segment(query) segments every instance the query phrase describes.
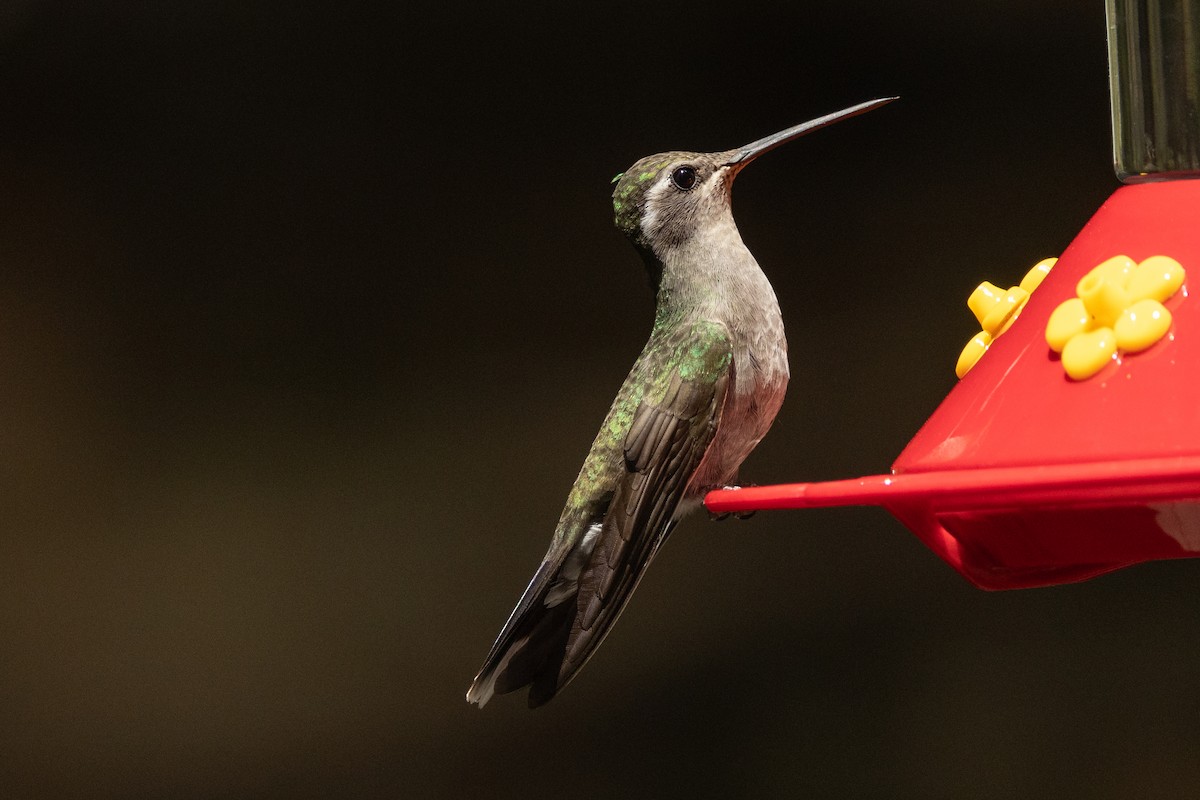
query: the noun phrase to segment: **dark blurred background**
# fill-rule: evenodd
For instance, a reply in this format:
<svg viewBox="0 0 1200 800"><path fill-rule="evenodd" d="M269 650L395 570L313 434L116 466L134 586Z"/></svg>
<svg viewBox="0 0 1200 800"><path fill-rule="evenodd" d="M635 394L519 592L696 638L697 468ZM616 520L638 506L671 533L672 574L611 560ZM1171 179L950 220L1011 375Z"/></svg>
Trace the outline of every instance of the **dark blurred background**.
<svg viewBox="0 0 1200 800"><path fill-rule="evenodd" d="M4 797L1113 797L1193 796L1200 781L1196 564L1146 564L1080 585L992 594L975 590L880 509L761 513L750 522L691 520L676 533L605 646L569 690L535 714L513 695L477 711L462 694L541 556L594 431L649 329L653 303L640 261L611 225L610 178L640 156L669 148L721 150L873 96L902 94L901 102L773 152L738 180L735 211L745 238L774 283L790 330L794 381L775 429L742 470L751 483L847 478L884 471L953 384L956 353L975 328L964 299L980 279L1012 284L1039 258L1058 254L1116 185L1110 165L1105 22L1100 0L1009 0L1005 2L603 3L594 6L296 2L5 2L0 9L0 776Z"/></svg>

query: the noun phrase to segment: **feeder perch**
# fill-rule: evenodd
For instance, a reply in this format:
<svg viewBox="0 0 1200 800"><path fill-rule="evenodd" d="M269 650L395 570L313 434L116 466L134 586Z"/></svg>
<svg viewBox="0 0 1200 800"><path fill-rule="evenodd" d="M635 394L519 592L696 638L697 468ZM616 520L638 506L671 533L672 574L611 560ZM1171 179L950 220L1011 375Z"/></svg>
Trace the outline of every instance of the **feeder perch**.
<svg viewBox="0 0 1200 800"><path fill-rule="evenodd" d="M714 513L856 505L881 505L913 531L930 549L981 589L1010 589L1073 582L1144 561L1200 556L1200 298L1189 297L1188 277L1200 277L1200 100L1189 87L1200 83L1200 66L1186 55L1200 49L1200 0L1154 3L1154 19L1140 2L1110 0L1108 10L1115 163L1123 185L1106 201L1051 268L1042 263L1030 289L1012 293L984 283L970 301L984 329L965 349L957 369L962 377L885 474L848 480L720 490L709 493L704 504ZM1002 322L986 318L1005 303Z"/></svg>

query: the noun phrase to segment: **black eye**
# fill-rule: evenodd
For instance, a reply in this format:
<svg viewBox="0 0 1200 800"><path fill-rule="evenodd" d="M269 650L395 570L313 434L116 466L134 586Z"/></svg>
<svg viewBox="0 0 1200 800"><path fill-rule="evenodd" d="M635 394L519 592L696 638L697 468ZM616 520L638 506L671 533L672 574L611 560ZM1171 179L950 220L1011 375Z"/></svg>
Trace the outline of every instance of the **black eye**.
<svg viewBox="0 0 1200 800"><path fill-rule="evenodd" d="M686 191L692 189L695 185L697 181L697 174L695 168L690 166L682 166L675 169L671 174L671 181L678 189Z"/></svg>

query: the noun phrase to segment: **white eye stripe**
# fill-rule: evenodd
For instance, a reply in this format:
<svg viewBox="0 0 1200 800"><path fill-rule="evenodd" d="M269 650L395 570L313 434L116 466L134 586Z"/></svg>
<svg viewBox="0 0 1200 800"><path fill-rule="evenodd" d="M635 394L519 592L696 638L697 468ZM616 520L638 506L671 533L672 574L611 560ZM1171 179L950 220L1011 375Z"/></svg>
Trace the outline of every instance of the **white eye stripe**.
<svg viewBox="0 0 1200 800"><path fill-rule="evenodd" d="M669 186L669 181L660 181L650 188L645 197L643 214L641 222L642 231L649 233L657 227L658 210L662 196Z"/></svg>
<svg viewBox="0 0 1200 800"><path fill-rule="evenodd" d="M703 166L699 166L692 162L677 162L668 169L663 169L643 197L640 227L645 234L654 235L660 224L665 223L664 215L674 215L681 207L704 203L709 191L706 187L720 174L722 170L715 170L705 173ZM691 170L694 174L694 183L687 189L680 188L676 183L674 176L681 169Z"/></svg>

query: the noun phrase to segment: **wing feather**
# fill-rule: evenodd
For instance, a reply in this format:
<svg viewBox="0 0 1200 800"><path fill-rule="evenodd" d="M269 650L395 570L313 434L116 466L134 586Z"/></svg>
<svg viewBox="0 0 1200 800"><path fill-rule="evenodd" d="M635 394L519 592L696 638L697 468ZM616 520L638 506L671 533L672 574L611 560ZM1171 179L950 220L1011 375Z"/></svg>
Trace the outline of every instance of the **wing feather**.
<svg viewBox="0 0 1200 800"><path fill-rule="evenodd" d="M717 323L701 322L655 334L627 379L576 483L551 548L496 641L466 698L482 705L495 693L503 693L530 685L528 703L533 708L551 699L585 664L615 622L648 565L677 522L682 497L716 433L733 370L732 349L727 328ZM624 418L630 419L616 449L609 435Z"/></svg>
<svg viewBox="0 0 1200 800"><path fill-rule="evenodd" d="M619 484L603 524L601 542L580 579L578 603L581 612L573 626L559 674L558 689L565 685L589 658L618 617L648 565L677 522L677 511L689 480L699 466L716 431L732 372L731 345L723 330L721 336L706 336L679 350L680 355L671 365L668 382L660 397L644 399L636 411L624 449L627 477Z"/></svg>

